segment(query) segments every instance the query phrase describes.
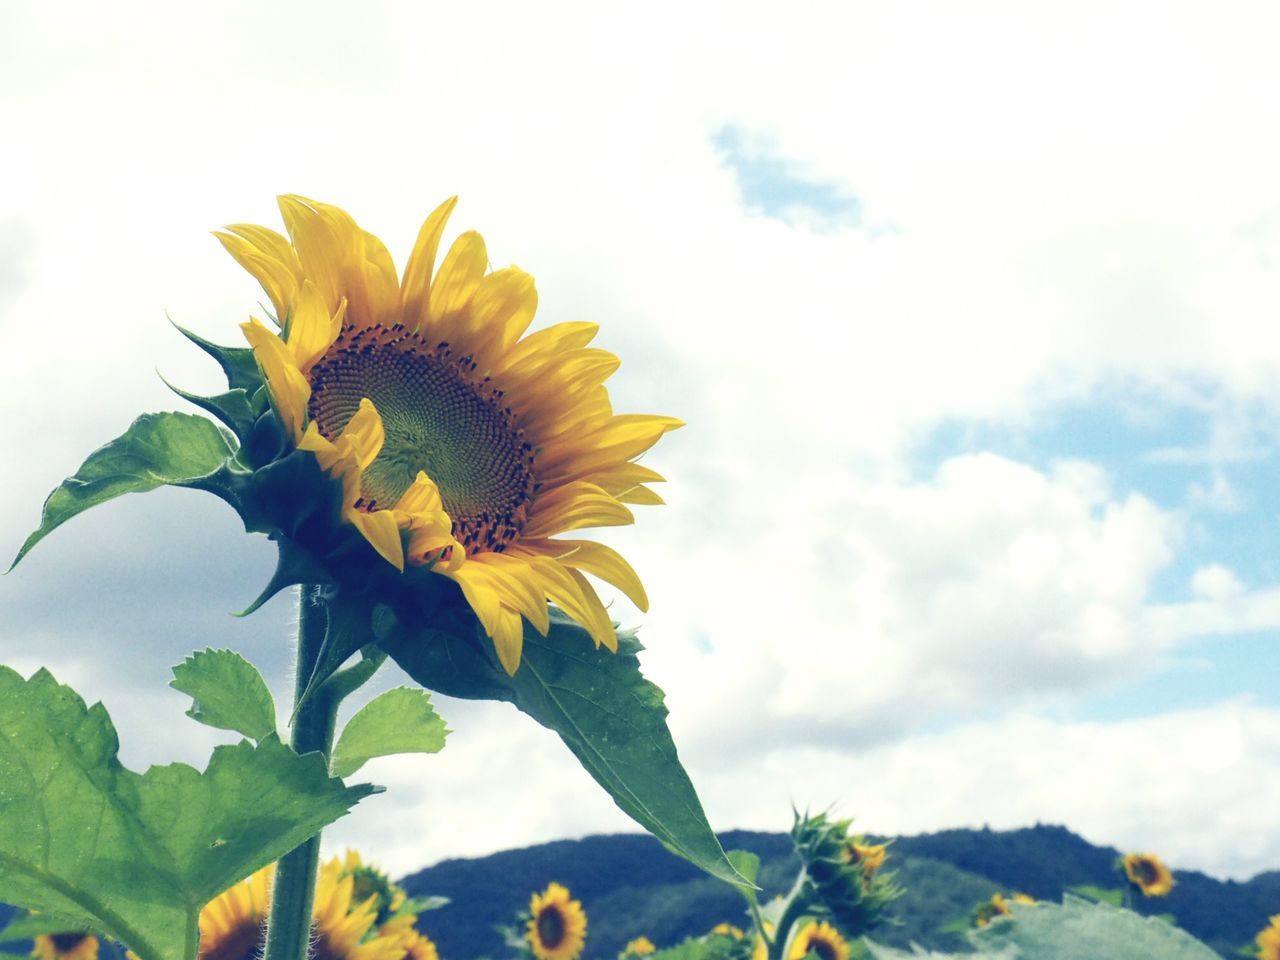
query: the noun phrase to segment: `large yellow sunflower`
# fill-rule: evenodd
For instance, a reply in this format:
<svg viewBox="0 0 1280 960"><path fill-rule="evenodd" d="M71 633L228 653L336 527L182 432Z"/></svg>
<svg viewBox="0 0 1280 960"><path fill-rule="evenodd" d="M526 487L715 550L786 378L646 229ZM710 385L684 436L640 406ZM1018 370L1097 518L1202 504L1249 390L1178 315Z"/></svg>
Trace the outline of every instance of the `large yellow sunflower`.
<svg viewBox="0 0 1280 960"><path fill-rule="evenodd" d="M1259 960L1280 960L1280 914L1270 917L1270 925L1259 933L1256 938Z"/></svg>
<svg viewBox="0 0 1280 960"><path fill-rule="evenodd" d="M426 565L456 581L492 640L503 666L513 674L521 660L522 616L545 634L550 600L587 629L597 645L617 646L612 624L586 573L615 585L643 610L648 606L642 583L628 563L613 550L594 541L552 538L572 530L634 522L628 504L662 503L646 485L664 478L632 461L681 421L665 416L614 415L604 382L619 365L615 355L588 346L598 326L583 322L560 323L523 337L534 316L537 298L532 277L514 266L490 272L484 241L475 231L461 234L435 269L438 246L457 198L445 202L428 217L400 277L384 245L339 208L287 195L278 201L289 237L256 225L236 224L217 235L227 249L262 285L275 309L278 333L254 318L242 327L266 377L277 414L297 447L314 453L321 466L344 484L343 516L393 566Z"/></svg>
<svg viewBox="0 0 1280 960"><path fill-rule="evenodd" d="M1151 897L1165 896L1170 893L1176 882L1170 870L1155 854L1145 853L1129 853L1121 859L1127 879L1146 896Z"/></svg>
<svg viewBox="0 0 1280 960"><path fill-rule="evenodd" d="M836 929L827 922L816 922L810 921L794 937L788 951L788 960L803 960L812 951L822 960L849 960L850 950L848 944Z"/></svg>
<svg viewBox="0 0 1280 960"><path fill-rule="evenodd" d="M39 960L98 960L100 943L96 936L86 933L78 932L41 935L35 936L31 955Z"/></svg>
<svg viewBox="0 0 1280 960"><path fill-rule="evenodd" d="M575 960L582 952L586 940L587 917L579 901L571 899L569 891L562 885L552 882L543 893L536 893L531 897L530 914L526 937L535 956L541 960Z"/></svg>

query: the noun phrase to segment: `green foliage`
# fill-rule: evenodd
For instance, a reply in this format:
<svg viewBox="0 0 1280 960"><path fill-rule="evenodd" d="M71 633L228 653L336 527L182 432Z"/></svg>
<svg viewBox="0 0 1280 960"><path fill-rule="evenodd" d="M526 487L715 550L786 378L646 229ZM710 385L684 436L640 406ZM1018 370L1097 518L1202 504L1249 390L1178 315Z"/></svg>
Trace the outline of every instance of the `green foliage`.
<svg viewBox="0 0 1280 960"><path fill-rule="evenodd" d="M190 655L183 663L173 667L174 678L170 683L171 687L192 697L193 703L187 711L188 716L208 726L234 731L259 741L277 730L274 702L266 683L257 669L240 655L232 651L207 649Z"/></svg>
<svg viewBox="0 0 1280 960"><path fill-rule="evenodd" d="M40 525L25 541L13 562L17 564L32 547L58 526L83 511L127 493L149 491L164 485L189 485L219 469L234 452L233 441L218 425L203 417L179 413L142 414L122 435L91 454L76 473L51 493L44 505Z"/></svg>
<svg viewBox="0 0 1280 960"><path fill-rule="evenodd" d="M1106 889L1090 884L1082 884L1070 888L1068 892L1093 901L1104 903L1117 907L1122 907L1124 900L1124 891L1117 889Z"/></svg>
<svg viewBox="0 0 1280 960"><path fill-rule="evenodd" d="M917 946L908 951L900 950L870 941L864 941L866 947L872 960L1019 960L1020 956L1012 947L996 950L984 950L977 952L968 951L964 953L943 953L925 950ZM1093 960L1105 960L1100 957Z"/></svg>
<svg viewBox="0 0 1280 960"><path fill-rule="evenodd" d="M1027 960L1143 960L1217 960L1218 955L1186 932L1166 922L1100 903L1091 903L1068 895L1061 906L1046 903L1016 908L1010 917L1002 918L971 934L974 944L983 949L1014 948L1013 956Z"/></svg>
<svg viewBox="0 0 1280 960"><path fill-rule="evenodd" d="M433 709L429 695L424 690L399 687L385 692L368 703L352 717L342 732L332 754L331 768L334 775L345 778L355 772L369 759L400 753L435 753L443 748L448 730L443 720Z"/></svg>
<svg viewBox="0 0 1280 960"><path fill-rule="evenodd" d="M481 644L465 634L397 629L384 622L379 643L406 672L422 685L456 697L507 700L542 725L556 732L587 770L623 810L672 850L720 879L737 886L750 885L730 864L707 820L693 786L683 768L666 724L667 711L662 691L642 676L637 654L642 648L633 636L619 635L617 653L595 648L585 629L553 608L549 630L545 639L527 625L521 664L513 678L489 657L487 639Z"/></svg>
<svg viewBox="0 0 1280 960"><path fill-rule="evenodd" d="M752 906L757 906L757 879L759 874L761 862L760 858L757 854L744 850L731 850L725 855L735 870L753 886L744 886L740 885L736 888L743 894Z"/></svg>
<svg viewBox="0 0 1280 960"><path fill-rule="evenodd" d="M118 763L116 733L102 704L86 707L82 698L41 669L28 680L0 666L0 886L8 900L25 908L53 913L124 942L145 960L190 960L195 954L199 910L222 890L285 853L338 818L374 787L349 787L329 777L321 755L298 756L271 734L256 746L246 741L216 748L204 773L180 763L154 768L138 775Z"/></svg>

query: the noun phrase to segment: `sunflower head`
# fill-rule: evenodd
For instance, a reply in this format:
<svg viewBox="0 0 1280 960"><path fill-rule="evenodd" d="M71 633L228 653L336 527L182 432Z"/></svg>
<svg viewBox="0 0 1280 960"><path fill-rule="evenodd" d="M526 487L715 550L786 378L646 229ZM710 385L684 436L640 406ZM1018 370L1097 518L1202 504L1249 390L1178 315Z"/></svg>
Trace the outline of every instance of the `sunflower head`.
<svg viewBox="0 0 1280 960"><path fill-rule="evenodd" d="M805 871L805 888L809 910L815 916L829 916L848 936L858 936L869 931L882 917L888 904L900 894L890 875L881 870L886 855L884 846L868 844L863 837L849 834L851 822L831 820L825 813L811 816L797 813L792 830L792 839Z"/></svg>
<svg viewBox="0 0 1280 960"><path fill-rule="evenodd" d="M1170 869L1153 853L1129 853L1123 857L1121 863L1129 883L1147 897L1159 897L1168 895L1176 883Z"/></svg>
<svg viewBox="0 0 1280 960"><path fill-rule="evenodd" d="M97 960L99 954L100 942L96 936L83 932L71 932L35 936L31 955L42 960Z"/></svg>
<svg viewBox="0 0 1280 960"><path fill-rule="evenodd" d="M1271 917L1269 926L1260 931L1256 938L1259 960L1280 960L1280 913Z"/></svg>
<svg viewBox="0 0 1280 960"><path fill-rule="evenodd" d="M657 949L650 939L644 936L630 940L625 946L618 956L621 958L634 957L638 957L654 953Z"/></svg>
<svg viewBox="0 0 1280 960"><path fill-rule="evenodd" d="M811 952L821 960L849 960L850 950L848 943L835 928L825 921L819 922L811 921L799 929L793 938L787 953L787 960L804 960Z"/></svg>
<svg viewBox="0 0 1280 960"><path fill-rule="evenodd" d="M260 954L261 947L265 940L265 929L270 907L271 886L274 878L274 864L269 864L217 896L202 909L199 918L200 942L198 960L252 960Z"/></svg>
<svg viewBox="0 0 1280 960"><path fill-rule="evenodd" d="M437 254L454 199L429 215L401 274L382 243L337 207L287 195L279 204L288 236L257 225L236 224L217 234L231 255L261 283L273 307L269 324L254 318L242 325L266 389L245 388L256 416L235 420L257 482L251 502L268 513L268 526L302 547L339 583L362 585L418 571L456 586L511 674L519 665L524 621L546 634L549 600L584 627L596 644L616 648L615 630L588 576L605 579L645 610L648 601L637 575L617 553L593 540L558 538L577 529L633 523L630 505L662 503L648 485L664 478L633 461L681 422L667 416L614 415L604 383L619 365L616 356L589 345L598 328L586 322L559 323L526 336L538 303L532 277L514 266L490 272L484 240L475 232L461 234L438 265ZM408 577L415 589L426 589L422 577Z"/></svg>
<svg viewBox="0 0 1280 960"><path fill-rule="evenodd" d="M575 960L581 953L585 944L587 925L587 918L580 902L571 898L568 889L554 881L542 892L533 894L530 904L530 915L527 926L526 939L534 955L540 960Z"/></svg>

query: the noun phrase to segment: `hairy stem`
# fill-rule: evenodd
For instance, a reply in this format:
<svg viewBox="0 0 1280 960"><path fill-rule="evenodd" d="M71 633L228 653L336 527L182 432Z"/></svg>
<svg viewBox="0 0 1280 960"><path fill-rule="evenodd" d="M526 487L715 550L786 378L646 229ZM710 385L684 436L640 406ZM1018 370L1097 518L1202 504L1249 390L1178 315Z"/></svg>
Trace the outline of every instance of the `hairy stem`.
<svg viewBox="0 0 1280 960"><path fill-rule="evenodd" d="M317 833L278 861L274 883L265 952L265 960L306 960L310 941L312 909L319 861L320 837ZM303 694L322 647L328 625L327 605L320 590L304 584L300 590L298 645L295 682L295 706ZM312 695L297 713L292 728L291 745L298 754L319 751L327 758L331 752L337 709L342 698L335 691L322 688Z"/></svg>

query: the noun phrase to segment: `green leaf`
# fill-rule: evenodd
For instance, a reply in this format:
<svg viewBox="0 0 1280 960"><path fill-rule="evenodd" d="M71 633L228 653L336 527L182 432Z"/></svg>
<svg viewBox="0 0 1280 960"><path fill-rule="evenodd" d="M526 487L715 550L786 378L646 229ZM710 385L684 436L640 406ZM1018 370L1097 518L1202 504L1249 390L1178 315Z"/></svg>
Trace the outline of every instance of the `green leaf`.
<svg viewBox="0 0 1280 960"><path fill-rule="evenodd" d="M193 703L186 715L208 726L235 731L259 741L276 731L275 705L270 692L259 671L239 654L229 650L207 650L190 655L183 663L173 667L174 678L170 683L171 687L192 697Z"/></svg>
<svg viewBox="0 0 1280 960"><path fill-rule="evenodd" d="M187 485L217 470L235 451L231 438L214 422L203 417L180 413L142 414L122 436L93 452L76 473L51 493L44 505L40 526L26 540L10 568L16 565L36 543L65 521L90 508L127 493L149 491L164 485Z"/></svg>
<svg viewBox="0 0 1280 960"><path fill-rule="evenodd" d="M1124 891L1120 889L1108 889L1086 884L1070 887L1068 892L1090 900L1109 904L1116 907L1123 907L1124 897Z"/></svg>
<svg viewBox="0 0 1280 960"><path fill-rule="evenodd" d="M1020 960L1021 956L1014 948L1003 948L996 950L984 950L977 952L967 952L962 954L927 951L914 944L911 952L903 951L863 939L872 960ZM1105 960L1100 957L1093 960Z"/></svg>
<svg viewBox="0 0 1280 960"><path fill-rule="evenodd" d="M1020 960L1153 960L1218 960L1218 954L1186 932L1159 919L1146 917L1102 903L1092 903L1068 895L1061 906L1049 903L1014 907L1013 914L970 934L971 940L981 948L1014 947Z"/></svg>
<svg viewBox="0 0 1280 960"><path fill-rule="evenodd" d="M735 870L752 885L756 885L761 862L759 856L749 851L743 850L731 850L726 853L726 857ZM739 885L738 889L753 907L758 905L756 890L754 886L749 887Z"/></svg>
<svg viewBox="0 0 1280 960"><path fill-rule="evenodd" d="M41 913L20 915L0 931L0 944L4 944L33 939L37 936L61 933L90 932L87 926L81 921L43 912Z"/></svg>
<svg viewBox="0 0 1280 960"><path fill-rule="evenodd" d="M405 753L434 753L443 749L448 728L432 707L429 695L424 690L399 687L387 691L372 700L353 716L344 729L333 751L331 769L334 775L345 778L357 771L368 760L376 757Z"/></svg>
<svg viewBox="0 0 1280 960"><path fill-rule="evenodd" d="M120 765L116 733L101 703L87 708L81 698L42 669L25 681L10 668L0 667L0 886L6 900L26 908L70 917L129 946L144 960L190 960L195 956L199 909L222 890L279 857L338 818L375 788L365 785L350 788L329 777L321 754L297 755L271 734L256 746L247 741L215 749L204 773L182 763L152 768L140 775Z"/></svg>
<svg viewBox="0 0 1280 960"><path fill-rule="evenodd" d="M618 653L595 648L586 630L553 608L547 637L541 637L527 623L521 665L512 678L492 659L490 640L459 630L416 630L375 622L380 644L413 679L431 689L462 698L506 700L544 726L556 732L597 782L611 795L620 808L672 850L719 879L737 886L750 886L727 859L706 818L694 788L684 770L666 724L667 711L662 691L642 676L637 655L642 648L632 635L620 634Z"/></svg>

